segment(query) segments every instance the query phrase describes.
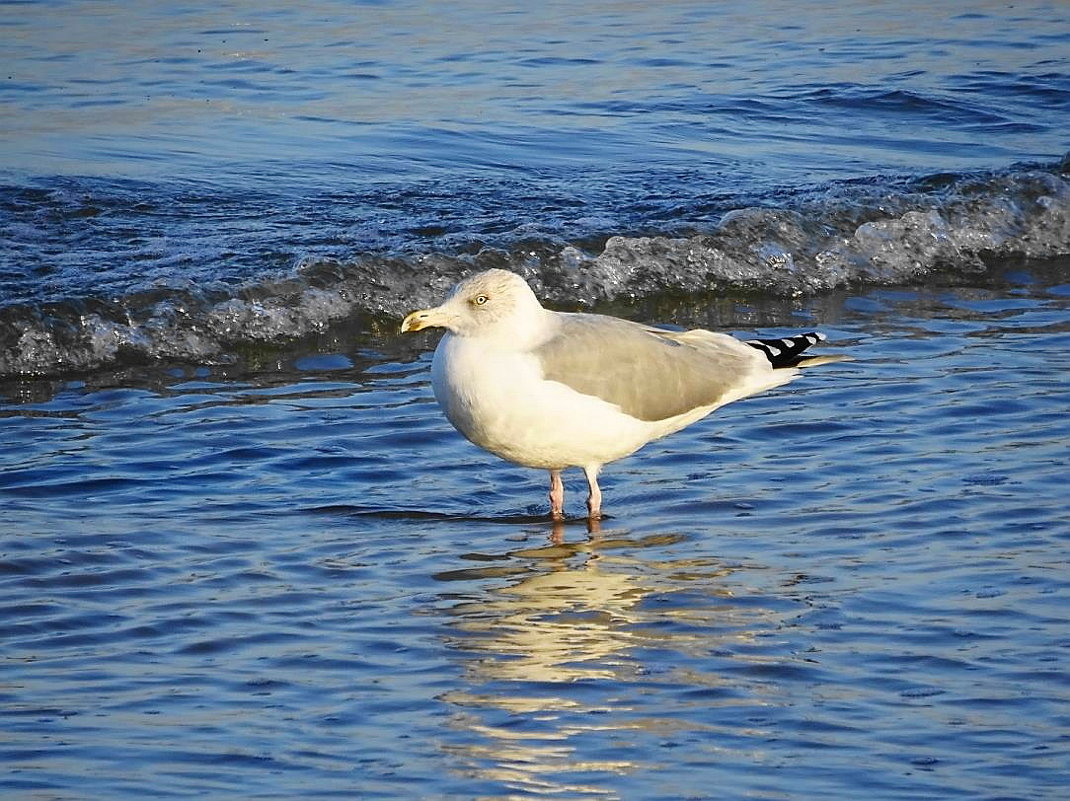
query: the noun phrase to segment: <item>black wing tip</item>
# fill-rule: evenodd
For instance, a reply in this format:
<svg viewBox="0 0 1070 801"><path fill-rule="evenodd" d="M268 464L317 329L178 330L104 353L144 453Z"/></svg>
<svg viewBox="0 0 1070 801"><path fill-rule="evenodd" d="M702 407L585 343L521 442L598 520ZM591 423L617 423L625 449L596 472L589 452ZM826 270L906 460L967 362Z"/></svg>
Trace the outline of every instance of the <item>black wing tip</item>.
<svg viewBox="0 0 1070 801"><path fill-rule="evenodd" d="M794 367L807 358L802 355L808 348L827 339L826 335L819 332L809 332L792 336L774 339L748 340L747 344L763 352L774 368L783 368Z"/></svg>

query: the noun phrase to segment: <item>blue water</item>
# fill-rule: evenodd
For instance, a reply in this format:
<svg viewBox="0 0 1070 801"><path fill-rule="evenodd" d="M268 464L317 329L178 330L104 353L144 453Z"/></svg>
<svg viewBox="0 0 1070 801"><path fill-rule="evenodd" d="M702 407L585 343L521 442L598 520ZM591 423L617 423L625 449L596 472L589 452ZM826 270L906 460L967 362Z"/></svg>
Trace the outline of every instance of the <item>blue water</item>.
<svg viewBox="0 0 1070 801"><path fill-rule="evenodd" d="M742 9L723 3L501 4L469 0L442 6L409 2L161 4L30 2L5 5L0 169L0 374L58 375L148 359L227 360L250 343L281 343L360 317L366 330L430 303L471 270L499 265L522 273L558 305L730 290L791 295L876 283L899 284L939 272L984 272L992 260L1062 257L1070 234L1070 180L1066 174L1070 24L1059 3L973 3L968 11L930 3L841 4L757 2Z"/></svg>
<svg viewBox="0 0 1070 801"><path fill-rule="evenodd" d="M1070 20L1062 3L605 3L365 2L125 4L54 1L0 4L0 764L0 796L23 799L231 798L680 799L1062 799L1070 782L1067 469L1070 265ZM604 470L606 522L548 522L545 475L507 465L467 444L444 420L427 385L432 336L396 334L403 312L437 301L461 275L492 265L520 271L552 305L760 337L822 329L827 353L853 356L737 405ZM583 476L566 476L569 512L583 513Z"/></svg>
<svg viewBox="0 0 1070 801"><path fill-rule="evenodd" d="M747 400L604 471L608 518L594 535L579 521L564 525L559 546L546 515L545 475L507 465L473 448L448 427L429 395L426 354L412 357L393 339L374 360L354 348L298 356L278 371L238 380L202 367L99 388L69 384L51 397L4 405L0 582L4 791L19 798L124 798L145 795L229 798L858 798L1060 799L1070 778L1067 657L1070 522L1065 501L1070 286L1022 274L1000 290L887 290L804 303L795 308L858 360L816 369L784 390ZM790 325L792 314L742 308L734 322L746 326L756 311ZM570 510L582 512L582 476L569 480Z"/></svg>
<svg viewBox="0 0 1070 801"><path fill-rule="evenodd" d="M175 177L324 189L406 178L516 175L539 180L540 169L594 179L663 170L702 171L702 182L766 189L793 183L895 171L951 171L1062 157L1066 150L1068 20L1061 4L1048 2L981 2L962 7L906 0L883 4L761 1L747 4L607 2L506 5L476 0L440 5L412 2L219 3L174 5L60 2L5 3L5 167L33 174Z"/></svg>

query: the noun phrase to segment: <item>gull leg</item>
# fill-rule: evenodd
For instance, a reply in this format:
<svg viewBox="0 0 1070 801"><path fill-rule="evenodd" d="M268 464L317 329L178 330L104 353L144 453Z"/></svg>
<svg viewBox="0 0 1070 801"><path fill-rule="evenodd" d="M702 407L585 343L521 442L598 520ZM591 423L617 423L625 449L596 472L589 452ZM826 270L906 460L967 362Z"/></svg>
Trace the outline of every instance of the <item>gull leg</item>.
<svg viewBox="0 0 1070 801"><path fill-rule="evenodd" d="M601 510L602 494L598 484L597 478L601 465L584 467L584 472L588 482L589 488L589 494L587 502L588 514L589 519L596 520L601 518Z"/></svg>
<svg viewBox="0 0 1070 801"><path fill-rule="evenodd" d="M564 489L561 474L561 470L550 470L550 477L551 481L550 485L549 498L551 506L551 517L555 520L560 520L564 519Z"/></svg>

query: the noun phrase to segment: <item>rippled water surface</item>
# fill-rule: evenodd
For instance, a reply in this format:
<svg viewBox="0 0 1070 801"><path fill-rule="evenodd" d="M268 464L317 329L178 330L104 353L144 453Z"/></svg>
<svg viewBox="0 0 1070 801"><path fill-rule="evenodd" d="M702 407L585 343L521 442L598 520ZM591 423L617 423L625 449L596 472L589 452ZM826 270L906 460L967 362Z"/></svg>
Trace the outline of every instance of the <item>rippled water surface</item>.
<svg viewBox="0 0 1070 801"><path fill-rule="evenodd" d="M1068 19L1058 2L978 0L963 8L916 0L840 3L755 0L745 5L690 0L515 4L468 0L445 5L408 0L360 2L337 0L147 4L32 1L6 4L2 27L7 45L0 97L8 110L3 168L42 173L232 178L295 187L326 181L347 186L353 181L522 171L531 182L548 183L540 171L566 169L602 180L651 169L744 173L750 186L888 170L989 168L1008 161L1063 155L1067 142L1054 115L1066 112Z"/></svg>
<svg viewBox="0 0 1070 801"><path fill-rule="evenodd" d="M0 641L1 791L11 798L622 798L1058 799L1070 784L1067 456L1070 285L1021 271L996 288L889 290L718 312L720 322L744 335L818 327L830 334L829 349L857 359L816 369L786 388L736 404L604 471L608 518L597 532L574 520L555 532L545 520L544 477L479 453L447 426L429 394L425 344L393 340L311 349L238 376L203 368L62 385L8 384L0 419ZM580 512L582 476L568 482L570 509Z"/></svg>
<svg viewBox="0 0 1070 801"><path fill-rule="evenodd" d="M164 798L249 799L938 799L1062 801L1070 784L1070 518L1065 497L1070 433L1070 160L1070 19L1062 2L751 2L429 3L412 0L137 3L29 0L0 4L0 773L0 797L38 801ZM548 523L545 475L504 464L470 446L446 424L428 389L431 336L393 336L402 312L437 301L460 276L492 265L520 272L554 307L615 311L639 319L769 336L819 328L848 360L814 369L788 387L734 405L604 471L607 521ZM583 478L568 476L569 510L583 510Z"/></svg>
<svg viewBox="0 0 1070 801"><path fill-rule="evenodd" d="M435 300L461 276L477 268L506 267L534 281L542 296L563 305L728 290L790 295L876 284L895 285L933 274L983 272L989 262L1066 256L1070 239L1070 168L1066 122L1070 117L1070 18L1060 2L977 0L967 6L911 0L848 2L757 0L744 4L693 0L508 3L460 0L446 4L415 0L138 3L28 0L3 4L0 32L0 375L61 376L156 360L220 363L244 347L283 342L362 316L364 328Z"/></svg>

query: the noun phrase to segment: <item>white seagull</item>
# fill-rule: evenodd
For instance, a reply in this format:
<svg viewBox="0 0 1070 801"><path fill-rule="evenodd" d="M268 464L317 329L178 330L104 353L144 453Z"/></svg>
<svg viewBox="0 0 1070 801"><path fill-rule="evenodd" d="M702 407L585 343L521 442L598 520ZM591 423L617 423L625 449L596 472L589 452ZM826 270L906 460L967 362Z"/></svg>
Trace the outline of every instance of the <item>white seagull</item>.
<svg viewBox="0 0 1070 801"><path fill-rule="evenodd" d="M802 352L825 337L812 332L782 339L741 341L729 335L702 330L674 332L604 315L546 310L520 275L494 268L462 280L440 306L411 312L401 324L403 334L437 326L447 330L434 353L431 371L433 392L451 424L473 443L515 464L549 470L552 519L564 520L564 490L560 473L567 467L582 467L589 486L588 517L600 519L602 496L597 479L601 466L631 454L647 443L677 431L726 404L788 382L797 376L799 367L834 361L839 357L803 357Z"/></svg>

